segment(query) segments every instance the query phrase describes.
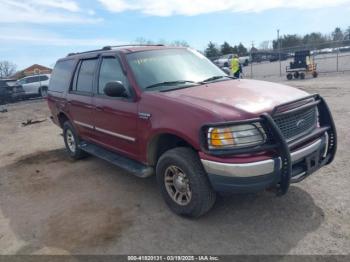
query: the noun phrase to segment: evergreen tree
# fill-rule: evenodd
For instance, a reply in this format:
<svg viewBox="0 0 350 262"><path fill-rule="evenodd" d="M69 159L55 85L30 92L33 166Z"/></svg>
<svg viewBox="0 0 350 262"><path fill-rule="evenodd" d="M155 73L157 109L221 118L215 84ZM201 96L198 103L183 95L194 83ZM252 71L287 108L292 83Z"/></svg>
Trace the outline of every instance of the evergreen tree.
<svg viewBox="0 0 350 262"><path fill-rule="evenodd" d="M210 41L208 44L208 46L205 50L205 52L204 52L207 57L212 58L220 56L220 51L214 43Z"/></svg>

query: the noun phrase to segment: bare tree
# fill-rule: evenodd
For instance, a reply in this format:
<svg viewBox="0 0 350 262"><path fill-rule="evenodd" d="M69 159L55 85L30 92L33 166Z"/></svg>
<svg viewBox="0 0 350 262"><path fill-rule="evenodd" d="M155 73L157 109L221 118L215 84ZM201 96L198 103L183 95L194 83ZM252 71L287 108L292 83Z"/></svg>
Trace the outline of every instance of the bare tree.
<svg viewBox="0 0 350 262"><path fill-rule="evenodd" d="M8 61L0 61L0 78L6 78L12 76L16 71L16 65Z"/></svg>
<svg viewBox="0 0 350 262"><path fill-rule="evenodd" d="M336 27L334 31L332 32L333 40L334 41L340 41L344 40L344 35L342 31L339 27Z"/></svg>
<svg viewBox="0 0 350 262"><path fill-rule="evenodd" d="M270 45L271 47L270 42L271 41L266 40L266 41L261 42L259 46L260 49L262 50L266 50L270 49Z"/></svg>
<svg viewBox="0 0 350 262"><path fill-rule="evenodd" d="M182 40L176 40L172 42L171 41L170 45L175 46L185 47L189 47L189 45L186 41Z"/></svg>
<svg viewBox="0 0 350 262"><path fill-rule="evenodd" d="M147 39L143 37L139 37L134 40L135 44L146 45L155 45L160 44L164 45L177 46L189 47L189 45L186 41L182 40L177 40L170 42L164 39L159 39L158 41L154 41L149 39Z"/></svg>

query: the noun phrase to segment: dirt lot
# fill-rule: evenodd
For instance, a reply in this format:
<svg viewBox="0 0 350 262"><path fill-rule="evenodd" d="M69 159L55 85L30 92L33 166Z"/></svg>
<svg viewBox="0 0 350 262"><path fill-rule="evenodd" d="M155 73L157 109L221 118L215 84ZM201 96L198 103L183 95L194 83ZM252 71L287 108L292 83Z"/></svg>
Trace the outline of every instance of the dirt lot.
<svg viewBox="0 0 350 262"><path fill-rule="evenodd" d="M189 220L178 217L170 212L160 197L154 178L140 179L132 176L99 159L92 157L76 162L71 161L64 152L61 130L48 120L49 112L44 102L39 100L23 102L8 106L9 113L0 113L0 254L160 254L167 253L198 254L202 253L225 254L348 254L350 249L350 165L349 156L350 138L348 134L350 127L350 75L323 76L317 79L287 82L311 93L319 92L326 98L333 112L338 129L339 139L339 149L335 162L312 176L298 185L293 185L286 196L278 198L267 191L256 195L241 195L223 198L219 198L213 210L207 215L197 220ZM28 119L47 120L43 122L23 127L20 123Z"/></svg>

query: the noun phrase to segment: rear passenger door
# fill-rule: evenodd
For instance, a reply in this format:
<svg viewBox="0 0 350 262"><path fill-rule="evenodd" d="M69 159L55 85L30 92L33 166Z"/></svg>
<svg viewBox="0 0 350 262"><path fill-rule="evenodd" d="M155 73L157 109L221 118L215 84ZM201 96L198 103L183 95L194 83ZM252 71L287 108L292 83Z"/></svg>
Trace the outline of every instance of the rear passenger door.
<svg viewBox="0 0 350 262"><path fill-rule="evenodd" d="M96 82L95 94L93 98L93 103L95 106L94 113L95 139L105 147L121 152L132 158L137 158L138 153L137 138L137 104L134 100L133 92L118 57L116 56L102 56L100 59L100 67L98 71L98 76ZM105 95L104 88L107 83L117 81L121 81L127 90L128 97L110 97Z"/></svg>
<svg viewBox="0 0 350 262"><path fill-rule="evenodd" d="M77 128L80 137L84 139L90 139L93 133L93 124L92 119L93 109L92 102L93 88L96 68L98 60L97 58L92 58L90 59L85 59L80 61L76 69L72 85L68 95L67 96L67 102L68 110L70 117L73 121L74 126Z"/></svg>

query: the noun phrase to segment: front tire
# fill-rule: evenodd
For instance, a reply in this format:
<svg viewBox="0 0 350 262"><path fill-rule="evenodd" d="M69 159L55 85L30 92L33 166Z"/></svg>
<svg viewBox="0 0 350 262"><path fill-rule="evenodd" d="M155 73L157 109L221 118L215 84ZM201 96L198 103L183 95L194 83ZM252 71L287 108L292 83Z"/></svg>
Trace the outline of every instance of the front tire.
<svg viewBox="0 0 350 262"><path fill-rule="evenodd" d="M179 147L168 151L163 154L158 161L156 169L157 181L164 199L171 210L178 215L189 217L198 217L204 214L210 210L214 204L216 199L216 194L211 186L206 173L200 161L198 156L191 148Z"/></svg>
<svg viewBox="0 0 350 262"><path fill-rule="evenodd" d="M42 87L39 89L39 93L40 97L45 98L47 97L48 92L48 88L46 87Z"/></svg>
<svg viewBox="0 0 350 262"><path fill-rule="evenodd" d="M66 121L63 125L63 134L66 150L71 158L76 159L76 160L81 159L87 156L87 153L80 148L79 145L80 140L75 130L69 121Z"/></svg>

